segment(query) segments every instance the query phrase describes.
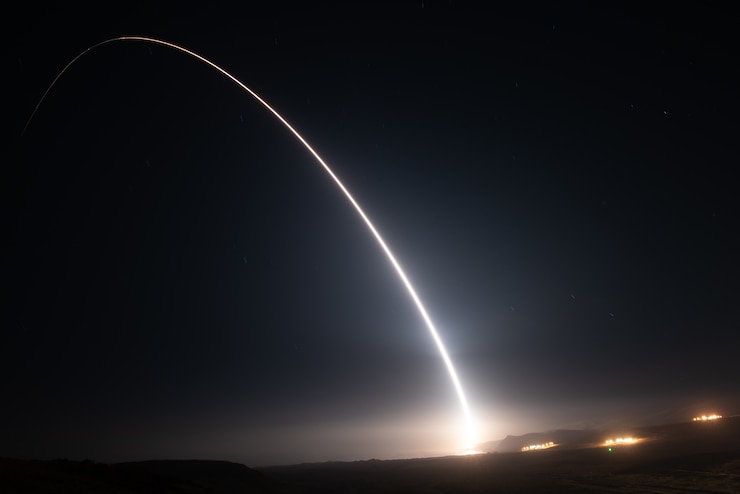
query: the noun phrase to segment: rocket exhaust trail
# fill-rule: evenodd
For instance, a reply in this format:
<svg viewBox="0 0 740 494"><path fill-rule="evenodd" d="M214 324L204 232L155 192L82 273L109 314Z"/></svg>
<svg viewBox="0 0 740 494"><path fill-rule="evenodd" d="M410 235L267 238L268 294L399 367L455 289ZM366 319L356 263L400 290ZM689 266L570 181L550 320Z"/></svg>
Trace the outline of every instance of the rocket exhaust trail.
<svg viewBox="0 0 740 494"><path fill-rule="evenodd" d="M452 381L463 411L466 427L463 447L468 448L473 446L473 423L465 394L451 359L430 317L412 285L398 262L385 242L368 217L349 191L319 155L298 132L274 109L267 102L234 76L213 62L198 54L186 48L170 42L154 38L142 36L122 36L102 41L86 49L69 62L56 77L44 93L29 118L20 136L23 136L40 106L55 84L76 61L89 52L105 44L120 41L135 41L152 43L164 46L186 54L208 65L228 78L253 97L278 119L303 145L314 157L336 184L353 206L381 247L411 296L439 351Z"/></svg>

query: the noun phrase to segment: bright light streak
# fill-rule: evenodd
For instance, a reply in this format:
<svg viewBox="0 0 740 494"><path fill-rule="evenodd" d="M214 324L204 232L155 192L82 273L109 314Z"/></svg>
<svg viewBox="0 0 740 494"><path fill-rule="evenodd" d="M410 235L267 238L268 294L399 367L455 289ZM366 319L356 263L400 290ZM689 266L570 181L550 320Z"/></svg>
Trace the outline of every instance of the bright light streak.
<svg viewBox="0 0 740 494"><path fill-rule="evenodd" d="M59 78L80 58L87 53L101 46L112 42L123 41L135 41L152 43L168 47L186 54L208 65L228 78L252 96L276 117L303 145L307 149L330 176L358 213L383 250L396 271L414 302L426 325L439 351L447 369L457 394L463 412L465 423L465 429L463 447L468 449L475 444L476 440L471 414L465 394L451 359L430 317L412 285L397 260L368 217L346 187L319 155L297 131L274 109L264 100L248 87L234 76L213 62L194 52L176 44L155 38L140 36L121 36L100 42L86 49L69 62L55 78L45 92L34 109L23 130L21 136L25 133L37 110Z"/></svg>
<svg viewBox="0 0 740 494"><path fill-rule="evenodd" d="M692 421L710 421L717 420L722 418L722 416L717 414L713 414L709 415L703 415L698 417L694 417Z"/></svg>

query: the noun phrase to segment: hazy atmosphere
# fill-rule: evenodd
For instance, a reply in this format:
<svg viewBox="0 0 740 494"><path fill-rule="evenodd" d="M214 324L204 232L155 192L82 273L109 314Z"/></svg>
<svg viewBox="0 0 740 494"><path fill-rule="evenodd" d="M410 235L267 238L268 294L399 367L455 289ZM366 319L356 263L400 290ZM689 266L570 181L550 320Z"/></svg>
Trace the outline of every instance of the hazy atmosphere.
<svg viewBox="0 0 740 494"><path fill-rule="evenodd" d="M395 6L348 6L184 9L149 3L89 10L28 8L7 26L12 35L5 48L7 144L3 170L2 317L0 324L0 457L93 459L100 462L191 458L229 460L252 466L316 461L433 456L461 453L465 417L447 369L417 307L374 237L331 178L294 136L256 100L215 69L166 46L132 40L105 44L80 57L52 88L22 133L40 98L66 64L94 44L121 35L149 36L182 45L224 68L273 106L318 152L361 205L401 264L439 331L467 395L478 443L539 430L684 420L702 412L740 413L737 378L740 374L740 240L737 174L740 97L737 16L692 2L653 12L625 3L521 4L520 8L479 7L465 2L417 2Z"/></svg>

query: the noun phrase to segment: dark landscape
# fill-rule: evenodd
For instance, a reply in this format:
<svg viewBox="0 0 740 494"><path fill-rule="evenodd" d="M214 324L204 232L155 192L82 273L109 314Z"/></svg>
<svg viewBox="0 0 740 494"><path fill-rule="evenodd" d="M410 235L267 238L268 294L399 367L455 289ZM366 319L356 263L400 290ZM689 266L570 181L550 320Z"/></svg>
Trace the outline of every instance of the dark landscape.
<svg viewBox="0 0 740 494"><path fill-rule="evenodd" d="M7 493L225 493L481 493L577 492L669 493L673 492L740 493L740 417L734 416L711 422L689 422L639 428L631 432L639 443L609 448L603 445L605 438L624 431L560 431L522 436L510 436L500 442L499 448L509 449L520 448L531 440L551 437L557 439L556 446L542 451L495 452L464 456L394 460L312 463L252 468L236 463L200 460L155 461L109 464L86 461L53 460L43 461L0 459L0 491Z"/></svg>
<svg viewBox="0 0 740 494"><path fill-rule="evenodd" d="M740 209L738 176L740 123L740 16L726 3L564 2L300 2L161 3L162 2L17 3L6 17L5 90L0 259L0 494L137 493L735 493L740 494Z"/></svg>

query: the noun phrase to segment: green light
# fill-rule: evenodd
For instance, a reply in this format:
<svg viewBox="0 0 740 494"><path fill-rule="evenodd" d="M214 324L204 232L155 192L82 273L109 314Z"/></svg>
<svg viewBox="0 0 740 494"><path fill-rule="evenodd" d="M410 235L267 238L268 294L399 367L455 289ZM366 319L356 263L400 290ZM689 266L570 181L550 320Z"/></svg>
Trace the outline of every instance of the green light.
<svg viewBox="0 0 740 494"><path fill-rule="evenodd" d="M612 450L611 446L610 448L609 446L608 451L611 452Z"/></svg>

